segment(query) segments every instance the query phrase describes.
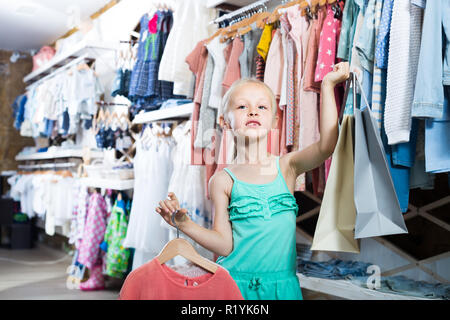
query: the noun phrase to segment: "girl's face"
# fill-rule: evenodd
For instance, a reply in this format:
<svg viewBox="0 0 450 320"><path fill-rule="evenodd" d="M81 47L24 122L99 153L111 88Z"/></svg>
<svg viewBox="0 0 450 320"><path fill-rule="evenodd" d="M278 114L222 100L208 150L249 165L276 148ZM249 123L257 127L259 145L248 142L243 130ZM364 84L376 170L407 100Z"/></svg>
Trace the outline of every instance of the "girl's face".
<svg viewBox="0 0 450 320"><path fill-rule="evenodd" d="M266 135L276 124L276 119L273 115L270 96L267 91L263 86L256 83L246 83L236 89L231 98L228 108L228 112L231 123L231 128L233 128L235 133L242 136L246 136L252 138L260 138Z"/></svg>

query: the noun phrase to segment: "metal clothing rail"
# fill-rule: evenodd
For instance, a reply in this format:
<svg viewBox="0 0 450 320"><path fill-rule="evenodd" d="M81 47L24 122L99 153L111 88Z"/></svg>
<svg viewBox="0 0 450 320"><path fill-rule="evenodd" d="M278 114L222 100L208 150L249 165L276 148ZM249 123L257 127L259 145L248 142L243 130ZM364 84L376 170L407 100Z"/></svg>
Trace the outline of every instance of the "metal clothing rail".
<svg viewBox="0 0 450 320"><path fill-rule="evenodd" d="M260 0L253 3L239 9L226 14L210 22L210 24L217 23L218 23L236 16L251 10L255 8L263 5L269 1L270 0Z"/></svg>
<svg viewBox="0 0 450 320"><path fill-rule="evenodd" d="M26 87L27 90L32 87L37 85L48 79L52 78L58 74L83 61L87 61L90 62L94 60L94 59L88 57L87 53L79 57L62 66L55 71L34 82Z"/></svg>
<svg viewBox="0 0 450 320"><path fill-rule="evenodd" d="M66 168L75 167L77 164L73 162L68 162L70 163L48 163L44 164L26 165L19 165L18 168L21 169L44 169L48 168L50 169L55 168L53 169L60 168Z"/></svg>

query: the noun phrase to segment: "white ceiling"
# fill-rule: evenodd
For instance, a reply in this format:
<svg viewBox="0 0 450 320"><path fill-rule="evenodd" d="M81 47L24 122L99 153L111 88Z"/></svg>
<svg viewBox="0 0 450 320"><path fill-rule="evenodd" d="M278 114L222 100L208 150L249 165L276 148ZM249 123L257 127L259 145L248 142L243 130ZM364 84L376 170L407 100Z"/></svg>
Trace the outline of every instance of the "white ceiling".
<svg viewBox="0 0 450 320"><path fill-rule="evenodd" d="M0 49L7 50L18 50L23 51L33 49L37 50L44 45L50 44L75 26L81 21L89 19L89 16L96 12L109 2L108 0L15 0L0 0Z"/></svg>

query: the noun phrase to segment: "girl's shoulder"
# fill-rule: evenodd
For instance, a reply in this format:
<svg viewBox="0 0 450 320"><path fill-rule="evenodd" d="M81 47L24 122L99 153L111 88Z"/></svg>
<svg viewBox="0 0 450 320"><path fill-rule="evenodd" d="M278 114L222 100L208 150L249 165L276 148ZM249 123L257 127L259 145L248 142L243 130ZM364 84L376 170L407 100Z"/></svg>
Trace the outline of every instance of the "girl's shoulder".
<svg viewBox="0 0 450 320"><path fill-rule="evenodd" d="M224 170L220 170L220 171L215 172L211 178L210 177L209 184L208 182L210 192L224 191L228 196L229 195L231 194L231 190L233 185L233 181L230 175Z"/></svg>

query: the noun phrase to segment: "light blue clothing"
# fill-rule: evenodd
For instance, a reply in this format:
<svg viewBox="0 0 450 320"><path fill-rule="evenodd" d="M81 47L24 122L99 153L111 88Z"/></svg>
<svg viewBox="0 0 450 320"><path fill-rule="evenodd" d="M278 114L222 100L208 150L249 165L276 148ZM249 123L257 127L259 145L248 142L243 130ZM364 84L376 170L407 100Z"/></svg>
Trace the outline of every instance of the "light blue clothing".
<svg viewBox="0 0 450 320"><path fill-rule="evenodd" d="M372 100L372 96L373 78L372 73L368 71L365 69L363 69L363 81L362 85L364 92L365 95L369 104L371 104L368 106L372 109L372 104L371 106ZM363 109L367 106L365 100L361 95L360 101L361 103L361 109Z"/></svg>
<svg viewBox="0 0 450 320"><path fill-rule="evenodd" d="M382 69L381 82L382 93L381 94L382 100L381 104L383 107L382 111L380 136L383 143L386 159L393 182L396 193L396 195L403 213L408 210L409 194L410 168L405 166L395 165L393 162L393 153L395 153L395 158L404 160L406 162L411 159L403 159L406 153L393 152L393 146L389 145L384 126L384 107L386 95L386 88L387 74L386 69ZM415 151L415 139L405 144L410 148Z"/></svg>
<svg viewBox="0 0 450 320"><path fill-rule="evenodd" d="M435 173L446 172L450 171L450 109L449 105L450 93L450 86L445 86L445 96L443 110L443 115L442 119L426 119L425 138L425 155L426 171Z"/></svg>
<svg viewBox="0 0 450 320"><path fill-rule="evenodd" d="M341 32L340 34L337 53L337 57L346 61L350 61L351 53L351 49L353 45L353 39L355 32L357 19L359 12L359 7L354 0L346 0L344 8L342 18Z"/></svg>
<svg viewBox="0 0 450 320"><path fill-rule="evenodd" d="M426 0L411 0L411 4L419 7L424 9L426 5Z"/></svg>
<svg viewBox="0 0 450 320"><path fill-rule="evenodd" d="M375 53L375 40L376 34L375 23L375 19L377 3L383 0L369 0L367 7L365 10L364 17L363 27L360 32L358 40L355 47L358 53L361 65L366 71L372 72L373 68Z"/></svg>
<svg viewBox="0 0 450 320"><path fill-rule="evenodd" d="M379 27L378 35L376 41L376 49L375 54L377 67L383 69L387 69L388 63L389 38L393 4L393 0L384 0L381 19Z"/></svg>
<svg viewBox="0 0 450 320"><path fill-rule="evenodd" d="M429 299L442 299L446 300L450 299L450 285L438 283L434 284L422 281L416 281L402 276L380 277L380 288L375 290L382 292L394 294L398 294ZM369 276L360 276L350 277L351 282L364 288L367 288L367 281Z"/></svg>
<svg viewBox="0 0 450 320"><path fill-rule="evenodd" d="M351 277L366 276L368 267L373 264L359 261L345 261L338 259L332 259L328 261L319 262L317 261L310 261L297 258L297 272L309 277L313 277L329 279L347 279Z"/></svg>
<svg viewBox="0 0 450 320"><path fill-rule="evenodd" d="M169 99L165 101L164 101L161 106L160 109L164 109L174 107L185 104L192 103L192 100L190 99Z"/></svg>
<svg viewBox="0 0 450 320"><path fill-rule="evenodd" d="M419 188L423 190L430 190L434 189L435 174L431 173L427 173L425 170L425 160L421 159L415 159L414 165L411 169L410 176L410 189Z"/></svg>
<svg viewBox="0 0 450 320"><path fill-rule="evenodd" d="M419 60L414 97L412 108L412 117L420 117L443 118L444 90L443 85L450 85L450 1L446 0L433 0L426 2L425 12L424 16ZM444 60L441 58L444 52Z"/></svg>
<svg viewBox="0 0 450 320"><path fill-rule="evenodd" d="M414 166L416 150L416 141L417 137L418 123L419 119L414 119L413 117L410 134L410 138L409 142L396 144L395 145L391 145L392 149L392 159L393 165L399 165L411 168Z"/></svg>

